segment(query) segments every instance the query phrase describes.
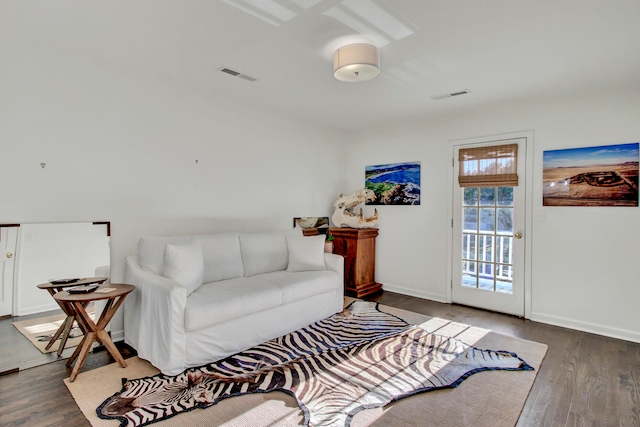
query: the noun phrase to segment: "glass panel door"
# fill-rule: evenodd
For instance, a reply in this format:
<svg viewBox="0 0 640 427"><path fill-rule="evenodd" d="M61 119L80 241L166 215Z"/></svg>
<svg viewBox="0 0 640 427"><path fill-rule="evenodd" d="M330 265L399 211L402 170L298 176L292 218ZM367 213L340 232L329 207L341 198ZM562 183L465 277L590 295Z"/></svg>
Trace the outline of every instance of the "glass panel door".
<svg viewBox="0 0 640 427"><path fill-rule="evenodd" d="M477 187L461 187L455 181L453 190L452 295L453 302L521 316L524 315L524 244L522 232L525 228L524 186L525 166L525 138L507 141L503 143L518 143L518 174L520 181L519 186ZM456 146L456 153L461 148L468 148L473 145ZM454 165L455 170L454 177L458 174L458 165ZM485 145L498 145L502 142L494 142Z"/></svg>

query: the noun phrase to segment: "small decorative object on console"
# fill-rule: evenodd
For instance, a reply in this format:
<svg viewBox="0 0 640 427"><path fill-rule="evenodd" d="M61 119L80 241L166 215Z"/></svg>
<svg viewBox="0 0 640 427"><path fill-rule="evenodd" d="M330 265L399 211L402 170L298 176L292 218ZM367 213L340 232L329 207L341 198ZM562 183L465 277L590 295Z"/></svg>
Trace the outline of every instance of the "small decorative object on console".
<svg viewBox="0 0 640 427"><path fill-rule="evenodd" d="M66 291L71 294L75 294L90 293L96 291L99 287L99 285L83 285L70 288Z"/></svg>
<svg viewBox="0 0 640 427"><path fill-rule="evenodd" d="M346 226L352 228L370 228L374 227L377 221L378 217L377 209L374 210L374 215L369 218L365 218L361 207L359 214L354 214L353 209L358 205L364 203L369 200L374 200L375 194L372 190L366 189L361 189L349 195L340 194L338 198L333 203L335 210L332 216L332 221L336 227Z"/></svg>
<svg viewBox="0 0 640 427"><path fill-rule="evenodd" d="M66 279L63 279L53 280L48 283L55 284L71 284L79 281L81 279L77 278L70 278Z"/></svg>
<svg viewBox="0 0 640 427"><path fill-rule="evenodd" d="M303 229L303 234L307 236L315 235L320 234L327 234L329 227L329 217L295 217L293 223L293 227L299 227Z"/></svg>

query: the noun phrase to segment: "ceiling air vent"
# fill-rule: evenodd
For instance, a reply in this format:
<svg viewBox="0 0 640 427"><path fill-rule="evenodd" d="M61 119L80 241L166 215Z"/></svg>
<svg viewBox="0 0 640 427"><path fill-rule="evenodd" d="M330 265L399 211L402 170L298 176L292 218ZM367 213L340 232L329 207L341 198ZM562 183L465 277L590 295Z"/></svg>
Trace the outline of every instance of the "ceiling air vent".
<svg viewBox="0 0 640 427"><path fill-rule="evenodd" d="M445 94L433 96L431 96L431 99L436 100L440 100L453 97L471 93L468 89L458 91L454 92Z"/></svg>
<svg viewBox="0 0 640 427"><path fill-rule="evenodd" d="M253 77L247 75L241 74L239 74L238 77L239 77L246 80L253 82L257 81L257 79Z"/></svg>
<svg viewBox="0 0 640 427"><path fill-rule="evenodd" d="M230 69L226 68L221 68L223 69L219 70L225 73L229 74L233 76L237 76L241 74L240 73Z"/></svg>
<svg viewBox="0 0 640 427"><path fill-rule="evenodd" d="M257 79L253 77L246 75L231 69L224 67L223 67L219 69L219 70L224 73L228 74L232 76L237 77L253 82L257 81Z"/></svg>

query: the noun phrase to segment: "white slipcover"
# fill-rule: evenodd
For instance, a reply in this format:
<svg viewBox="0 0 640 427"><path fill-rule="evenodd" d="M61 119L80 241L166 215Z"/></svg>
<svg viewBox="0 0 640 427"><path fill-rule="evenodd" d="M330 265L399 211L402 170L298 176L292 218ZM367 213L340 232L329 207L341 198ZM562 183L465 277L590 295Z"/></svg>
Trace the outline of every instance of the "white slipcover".
<svg viewBox="0 0 640 427"><path fill-rule="evenodd" d="M125 280L137 287L124 302L125 342L137 350L140 357L149 361L165 374L175 375L187 368L212 362L298 329L342 310L343 302L343 257L331 254L323 254L326 270L287 272L288 260L287 236L301 231L293 231L258 233L223 233L197 236L201 243L204 267L203 283L188 297L186 288L164 276L163 255L167 244L183 244L194 236L142 237L138 244L138 255L126 257Z"/></svg>

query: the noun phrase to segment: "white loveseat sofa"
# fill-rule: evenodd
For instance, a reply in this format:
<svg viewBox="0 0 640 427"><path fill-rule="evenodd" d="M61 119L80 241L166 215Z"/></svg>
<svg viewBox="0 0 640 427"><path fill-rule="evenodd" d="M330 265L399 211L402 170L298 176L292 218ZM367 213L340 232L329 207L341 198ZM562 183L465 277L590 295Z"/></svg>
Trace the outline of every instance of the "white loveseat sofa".
<svg viewBox="0 0 640 427"><path fill-rule="evenodd" d="M126 298L124 312L125 342L137 350L140 357L149 361L165 374L174 375L187 368L212 362L298 329L343 310L343 257L324 253L324 236L303 236L300 228L289 231L253 233L224 233L194 236L142 237L138 243L138 255L126 258L125 280L137 288Z"/></svg>

